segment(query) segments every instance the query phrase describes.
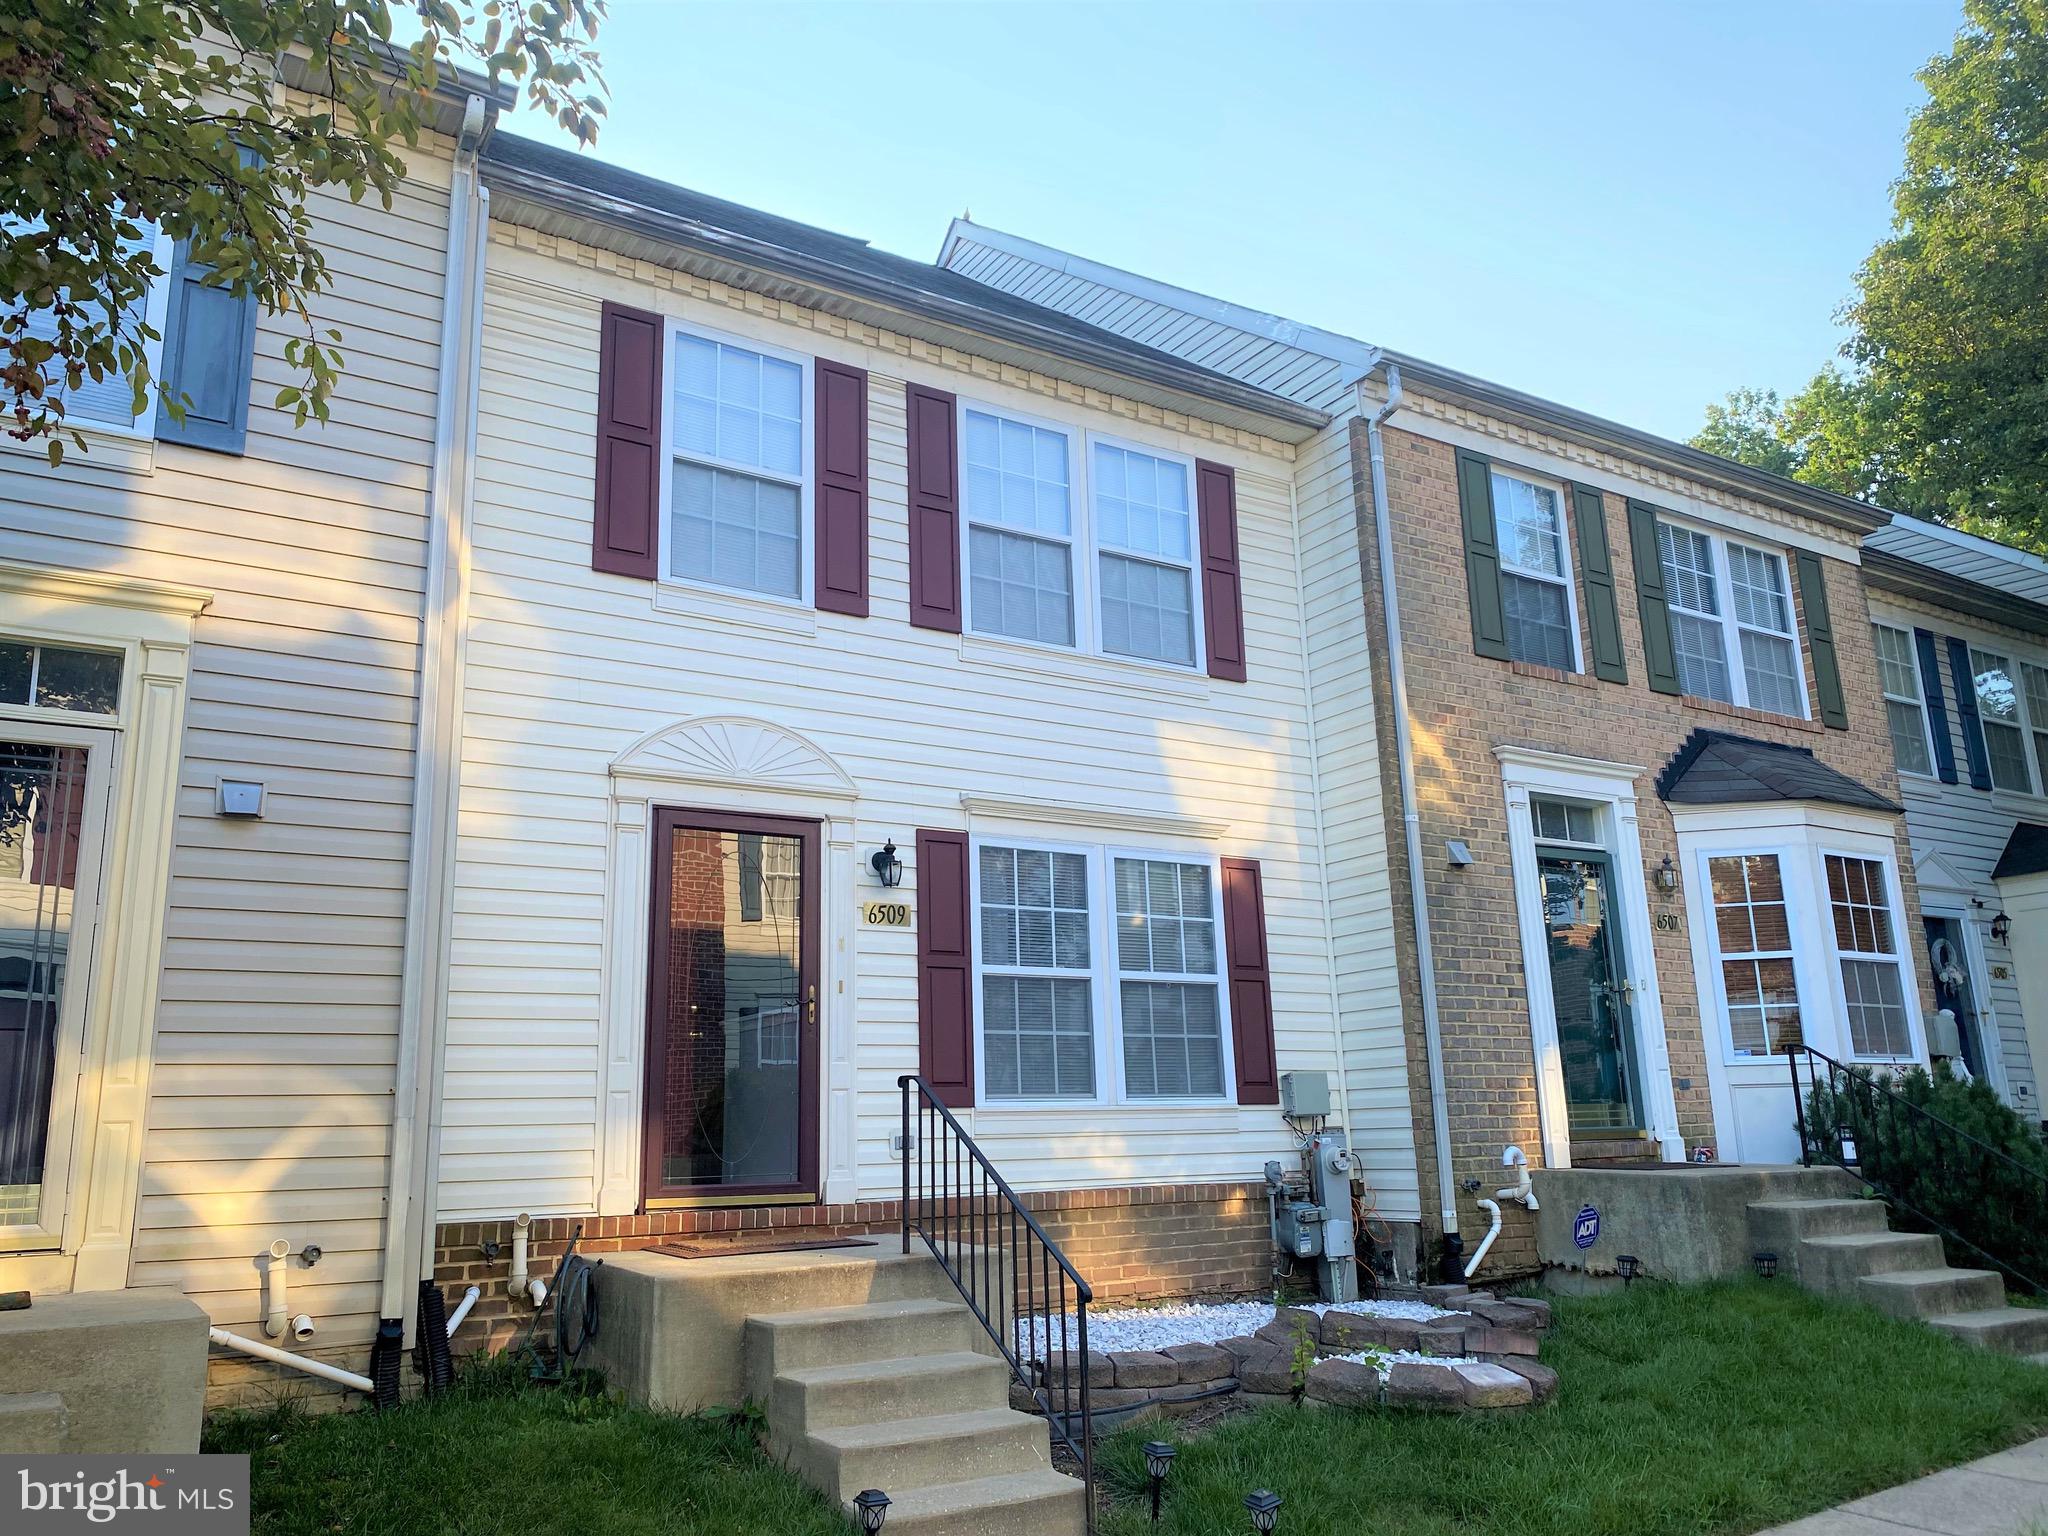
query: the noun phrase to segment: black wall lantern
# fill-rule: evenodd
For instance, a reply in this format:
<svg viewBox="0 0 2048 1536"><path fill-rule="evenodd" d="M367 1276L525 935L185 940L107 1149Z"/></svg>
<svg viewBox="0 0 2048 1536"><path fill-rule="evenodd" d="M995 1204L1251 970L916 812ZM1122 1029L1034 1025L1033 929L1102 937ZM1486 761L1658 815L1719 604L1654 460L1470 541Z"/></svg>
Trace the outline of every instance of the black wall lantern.
<svg viewBox="0 0 2048 1536"><path fill-rule="evenodd" d="M893 840L888 840L882 849L872 855L870 861L871 866L884 888L894 888L900 886L903 872L903 866Z"/></svg>
<svg viewBox="0 0 2048 1536"><path fill-rule="evenodd" d="M1990 926L1990 935L1994 942L2002 946L2006 945L2010 939L2012 924L2009 915L2002 910L1992 918Z"/></svg>

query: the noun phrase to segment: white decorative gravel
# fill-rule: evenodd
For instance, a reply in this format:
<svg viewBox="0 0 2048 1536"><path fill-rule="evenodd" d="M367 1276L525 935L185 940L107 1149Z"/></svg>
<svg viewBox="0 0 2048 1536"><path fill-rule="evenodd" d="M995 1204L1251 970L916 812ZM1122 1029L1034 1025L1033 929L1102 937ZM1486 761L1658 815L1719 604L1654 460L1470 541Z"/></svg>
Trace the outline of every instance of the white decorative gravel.
<svg viewBox="0 0 2048 1536"><path fill-rule="evenodd" d="M1275 1308L1269 1301L1230 1303L1168 1303L1150 1307L1092 1310L1088 1318L1088 1344L1094 1352L1157 1351L1188 1343L1213 1344L1228 1338L1251 1335L1274 1320ZM1358 1301L1335 1304L1318 1303L1302 1308L1320 1315L1330 1310L1422 1322L1448 1315L1443 1309L1412 1301ZM1043 1316L1037 1320L1037 1339L1042 1350L1050 1324L1054 1340L1060 1337L1056 1320ZM1028 1345L1032 1319L1020 1318L1017 1323L1019 1343ZM1066 1339L1071 1347L1079 1344L1074 1316L1068 1315Z"/></svg>

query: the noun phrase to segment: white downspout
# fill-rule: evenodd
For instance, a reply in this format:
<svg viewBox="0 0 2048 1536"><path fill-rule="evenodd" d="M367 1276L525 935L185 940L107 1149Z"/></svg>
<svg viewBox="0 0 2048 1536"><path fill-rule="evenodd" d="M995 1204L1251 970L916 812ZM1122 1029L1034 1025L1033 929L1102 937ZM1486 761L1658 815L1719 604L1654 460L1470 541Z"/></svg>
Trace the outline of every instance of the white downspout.
<svg viewBox="0 0 2048 1536"><path fill-rule="evenodd" d="M431 1274L435 1225L433 1116L440 1074L442 1002L440 985L460 738L459 646L467 576L466 518L475 409L475 360L479 351L483 252L488 230L488 200L477 173L477 154L493 121L480 96L469 97L452 168L438 355L439 369L422 638L401 1004L379 1316L404 1319L407 1343L414 1333L411 1300L418 1279Z"/></svg>
<svg viewBox="0 0 2048 1536"><path fill-rule="evenodd" d="M1389 361L1386 365L1387 393L1385 402L1373 407L1365 395L1363 377L1357 383L1359 407L1367 428L1370 471L1392 709L1395 727L1399 786L1416 945L1442 1227L1447 1240L1446 1269L1456 1274L1464 1267L1453 1262L1461 1248L1450 1137L1439 1009L1422 856L1422 842L1414 779L1412 734L1403 656L1402 635L1381 426L1404 403L1399 367Z"/></svg>

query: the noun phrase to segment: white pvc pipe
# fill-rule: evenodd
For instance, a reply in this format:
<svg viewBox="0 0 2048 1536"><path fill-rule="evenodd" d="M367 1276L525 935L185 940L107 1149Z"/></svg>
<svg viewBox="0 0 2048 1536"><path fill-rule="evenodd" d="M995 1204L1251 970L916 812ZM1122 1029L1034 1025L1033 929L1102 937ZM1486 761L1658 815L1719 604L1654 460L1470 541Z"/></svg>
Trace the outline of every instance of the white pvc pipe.
<svg viewBox="0 0 2048 1536"><path fill-rule="evenodd" d="M529 1231L532 1217L523 1211L515 1217L512 1239L512 1250L507 1280L508 1293L516 1297L528 1289Z"/></svg>
<svg viewBox="0 0 2048 1536"><path fill-rule="evenodd" d="M273 1339L284 1336L291 1324L287 1293L290 1244L287 1239L281 1238L273 1241L268 1250L270 1260L266 1275L267 1308L263 1326L266 1334Z"/></svg>
<svg viewBox="0 0 2048 1536"><path fill-rule="evenodd" d="M447 1335L452 1338L480 1296L480 1286L470 1285L457 1307L447 1320Z"/></svg>
<svg viewBox="0 0 2048 1536"><path fill-rule="evenodd" d="M370 1379L314 1359L301 1356L237 1335L213 1326L208 1333L211 1342L252 1356L297 1369L312 1375L370 1394L374 1392L374 1385Z"/></svg>
<svg viewBox="0 0 2048 1536"><path fill-rule="evenodd" d="M1492 1199L1482 1199L1475 1202L1479 1207L1490 1214L1490 1228L1466 1265L1464 1271L1465 1278L1469 1281L1477 1272L1502 1228L1502 1215L1499 1205Z"/></svg>

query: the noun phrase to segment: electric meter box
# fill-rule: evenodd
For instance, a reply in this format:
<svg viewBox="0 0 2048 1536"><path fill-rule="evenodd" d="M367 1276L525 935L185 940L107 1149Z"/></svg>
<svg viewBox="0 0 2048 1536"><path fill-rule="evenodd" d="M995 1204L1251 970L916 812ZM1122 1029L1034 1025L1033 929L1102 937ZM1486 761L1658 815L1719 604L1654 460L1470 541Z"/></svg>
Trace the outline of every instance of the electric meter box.
<svg viewBox="0 0 2048 1536"><path fill-rule="evenodd" d="M1320 1071L1291 1071L1280 1075L1280 1104L1283 1115L1300 1118L1327 1117L1332 1113L1328 1073Z"/></svg>

